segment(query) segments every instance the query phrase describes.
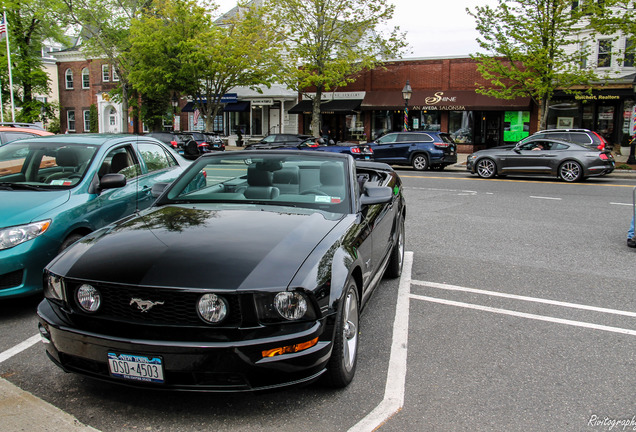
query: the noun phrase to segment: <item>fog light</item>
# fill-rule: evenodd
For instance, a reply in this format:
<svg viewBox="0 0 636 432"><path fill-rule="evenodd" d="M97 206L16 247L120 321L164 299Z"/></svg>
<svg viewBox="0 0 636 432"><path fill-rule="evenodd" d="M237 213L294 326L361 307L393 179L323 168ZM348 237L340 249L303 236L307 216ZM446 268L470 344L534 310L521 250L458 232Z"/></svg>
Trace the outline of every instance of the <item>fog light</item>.
<svg viewBox="0 0 636 432"><path fill-rule="evenodd" d="M275 296L274 301L275 308L282 317L288 320L297 320L303 317L307 311L308 307L307 301L301 293L297 292L280 292Z"/></svg>
<svg viewBox="0 0 636 432"><path fill-rule="evenodd" d="M219 323L226 317L228 309L225 299L214 294L205 294L199 299L198 306L198 311L200 316L204 321L212 323Z"/></svg>
<svg viewBox="0 0 636 432"><path fill-rule="evenodd" d="M79 288L76 295L78 303L82 309L88 312L93 312L97 311L100 306L101 302L101 296L98 290L92 286L87 284L82 284Z"/></svg>

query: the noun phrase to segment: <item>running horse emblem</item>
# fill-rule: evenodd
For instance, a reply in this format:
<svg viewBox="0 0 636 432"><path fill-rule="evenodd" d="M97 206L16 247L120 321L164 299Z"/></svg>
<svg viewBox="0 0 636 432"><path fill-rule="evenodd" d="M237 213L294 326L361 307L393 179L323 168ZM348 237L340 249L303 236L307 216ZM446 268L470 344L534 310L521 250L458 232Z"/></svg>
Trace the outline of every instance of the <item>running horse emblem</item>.
<svg viewBox="0 0 636 432"><path fill-rule="evenodd" d="M159 301L155 302L148 300L143 300L139 298L132 298L130 302L130 305L137 304L138 309L143 313L143 312L147 312L153 307L156 305L163 305L164 303L163 301Z"/></svg>

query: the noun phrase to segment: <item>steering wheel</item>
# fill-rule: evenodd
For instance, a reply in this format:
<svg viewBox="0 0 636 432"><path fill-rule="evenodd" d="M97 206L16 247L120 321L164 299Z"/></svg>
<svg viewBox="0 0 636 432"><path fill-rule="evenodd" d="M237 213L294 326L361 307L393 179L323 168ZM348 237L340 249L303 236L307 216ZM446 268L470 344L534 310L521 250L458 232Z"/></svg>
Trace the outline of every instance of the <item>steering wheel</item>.
<svg viewBox="0 0 636 432"><path fill-rule="evenodd" d="M311 194L315 195L328 196L328 194L324 192L317 189L310 189L301 192L300 195L307 195Z"/></svg>

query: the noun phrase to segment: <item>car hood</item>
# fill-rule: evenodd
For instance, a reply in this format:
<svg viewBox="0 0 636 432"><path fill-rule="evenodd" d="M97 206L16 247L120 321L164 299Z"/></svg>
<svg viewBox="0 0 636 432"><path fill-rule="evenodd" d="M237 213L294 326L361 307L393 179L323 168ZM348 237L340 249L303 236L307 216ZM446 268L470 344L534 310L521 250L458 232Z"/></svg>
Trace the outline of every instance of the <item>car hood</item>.
<svg viewBox="0 0 636 432"><path fill-rule="evenodd" d="M71 193L67 190L53 191L15 191L0 191L0 200L3 204L0 208L0 226L5 227L19 225L39 220L40 216L45 214L68 201Z"/></svg>
<svg viewBox="0 0 636 432"><path fill-rule="evenodd" d="M313 249L343 219L330 220L320 213L297 213L270 211L258 208L247 210L207 210L167 206L158 208L99 231L73 246L51 263L49 269L54 273L73 278L133 285L230 290L284 289Z"/></svg>

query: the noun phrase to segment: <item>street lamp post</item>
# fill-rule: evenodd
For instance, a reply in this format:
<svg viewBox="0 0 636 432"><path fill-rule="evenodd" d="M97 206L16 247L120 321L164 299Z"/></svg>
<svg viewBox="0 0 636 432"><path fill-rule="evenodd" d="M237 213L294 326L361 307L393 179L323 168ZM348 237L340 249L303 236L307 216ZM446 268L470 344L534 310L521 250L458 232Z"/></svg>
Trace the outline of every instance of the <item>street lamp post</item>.
<svg viewBox="0 0 636 432"><path fill-rule="evenodd" d="M411 97L412 93L412 89L410 85L409 80L407 80L406 84L403 89L402 92L403 98L405 103L404 114L404 123L403 128L404 132L409 130L408 125L409 127L408 112L408 103Z"/></svg>
<svg viewBox="0 0 636 432"><path fill-rule="evenodd" d="M636 133L635 133L629 138L631 138L630 147L630 153L626 163L629 164L636 164L635 150L636 144ZM632 85L634 93L636 94L636 74L635 76ZM632 128L632 133L635 132ZM632 109L636 109L636 107Z"/></svg>

